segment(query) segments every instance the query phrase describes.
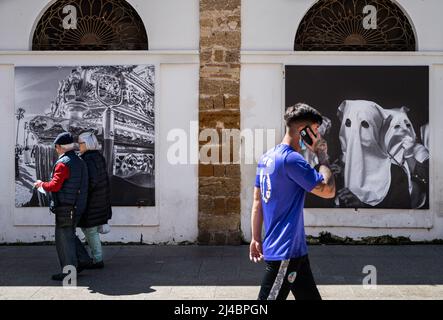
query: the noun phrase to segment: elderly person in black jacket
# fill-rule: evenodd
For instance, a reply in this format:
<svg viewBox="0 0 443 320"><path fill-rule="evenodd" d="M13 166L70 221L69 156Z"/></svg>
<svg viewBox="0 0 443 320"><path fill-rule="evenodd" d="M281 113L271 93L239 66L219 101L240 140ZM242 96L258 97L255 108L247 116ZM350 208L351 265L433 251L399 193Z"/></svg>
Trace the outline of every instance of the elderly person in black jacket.
<svg viewBox="0 0 443 320"><path fill-rule="evenodd" d="M78 225L82 230L90 247L94 263L90 268L95 269L104 267L101 243L99 233L104 233L102 229L106 229L108 221L112 216L112 212L110 198L110 184L107 172L107 168L105 159L99 151L99 144L95 135L91 132L85 132L80 135L78 139L80 152L80 156L85 162L88 168L88 173L89 179L87 207Z"/></svg>

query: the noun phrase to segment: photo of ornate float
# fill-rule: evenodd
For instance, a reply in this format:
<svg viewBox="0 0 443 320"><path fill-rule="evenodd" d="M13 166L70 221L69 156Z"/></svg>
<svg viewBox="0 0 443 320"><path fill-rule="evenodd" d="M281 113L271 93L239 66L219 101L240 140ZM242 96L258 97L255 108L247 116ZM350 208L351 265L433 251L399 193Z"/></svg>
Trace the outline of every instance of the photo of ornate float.
<svg viewBox="0 0 443 320"><path fill-rule="evenodd" d="M94 131L102 147L102 151L108 163L108 173L115 183L127 183L144 188L154 188L154 150L155 144L154 87L153 83L154 71L154 66L84 66L74 68L67 79L60 81L56 97L50 108L50 114L35 116L29 123L29 132L36 137L35 158L37 179L45 181L49 180L52 166L57 157L52 143L57 135L64 131L69 131L76 137L81 133L87 131ZM40 205L47 205L46 196L38 195Z"/></svg>

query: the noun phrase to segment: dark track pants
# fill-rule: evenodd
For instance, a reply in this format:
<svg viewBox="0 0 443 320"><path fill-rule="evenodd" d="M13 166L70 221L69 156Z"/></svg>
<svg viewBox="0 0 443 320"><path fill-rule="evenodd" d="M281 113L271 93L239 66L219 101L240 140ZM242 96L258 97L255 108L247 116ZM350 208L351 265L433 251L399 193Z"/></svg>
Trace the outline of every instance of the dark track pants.
<svg viewBox="0 0 443 320"><path fill-rule="evenodd" d="M296 300L321 300L320 294L316 286L311 270L308 257L307 255L301 257L288 260L278 261L266 261L266 270L262 282L258 300L285 300L291 290Z"/></svg>

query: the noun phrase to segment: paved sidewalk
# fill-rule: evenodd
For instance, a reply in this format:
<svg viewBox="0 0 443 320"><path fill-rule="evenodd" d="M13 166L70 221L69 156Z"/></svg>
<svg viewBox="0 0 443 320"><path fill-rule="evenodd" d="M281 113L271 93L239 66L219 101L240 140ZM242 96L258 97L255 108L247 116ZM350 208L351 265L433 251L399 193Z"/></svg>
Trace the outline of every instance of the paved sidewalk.
<svg viewBox="0 0 443 320"><path fill-rule="evenodd" d="M50 280L50 275L58 271L55 246L0 246L0 299L185 299L256 299L264 265L251 263L248 258L248 246L228 247L204 246L105 246L105 270L85 270L79 277L77 289L64 289L57 283ZM443 246L426 245L406 246L331 246L310 246L310 256L312 268L323 299L443 299ZM361 282L365 276L362 272L365 265L374 265L377 269L377 281L378 285L376 289L364 289Z"/></svg>

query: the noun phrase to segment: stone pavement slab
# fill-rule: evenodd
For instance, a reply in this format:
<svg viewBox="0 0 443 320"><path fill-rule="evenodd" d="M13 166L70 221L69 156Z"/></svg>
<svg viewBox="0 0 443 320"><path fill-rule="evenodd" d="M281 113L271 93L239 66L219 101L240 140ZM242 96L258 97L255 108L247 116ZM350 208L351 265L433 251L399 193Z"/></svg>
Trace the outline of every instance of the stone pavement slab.
<svg viewBox="0 0 443 320"><path fill-rule="evenodd" d="M0 299L35 299L39 300L54 299L96 300L109 299L177 299L181 300L196 299L200 300L223 299L235 300L239 299L256 300L265 264L252 264L248 258L248 246L130 246L120 245L118 246L104 246L105 258L105 268L101 270L87 270L79 275L77 288L66 289L56 282L50 281L50 275L58 271L56 252L54 246L0 246ZM443 299L443 274L440 269L443 264L443 246L432 245L384 246L352 246L331 245L327 246L310 246L310 259L313 272L323 299L357 300L364 299ZM377 273L377 288L365 289L362 284L365 276L362 269L367 265L375 266Z"/></svg>

